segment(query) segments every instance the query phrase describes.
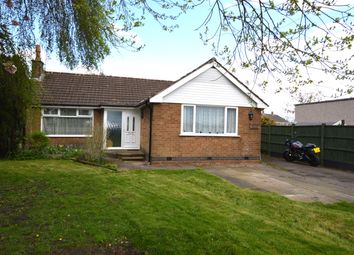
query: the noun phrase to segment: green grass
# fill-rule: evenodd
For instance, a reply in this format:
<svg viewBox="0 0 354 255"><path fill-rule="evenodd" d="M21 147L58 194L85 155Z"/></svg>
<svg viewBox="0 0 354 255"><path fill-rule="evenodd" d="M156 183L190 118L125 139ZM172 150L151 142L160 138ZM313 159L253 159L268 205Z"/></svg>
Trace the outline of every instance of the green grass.
<svg viewBox="0 0 354 255"><path fill-rule="evenodd" d="M123 240L127 240L135 249L152 254L354 254L354 204L344 203L325 205L318 203L305 203L292 201L272 193L263 193L239 188L219 178L200 170L164 171L132 171L115 173L104 169L61 160L35 160L31 161L0 161L0 254L46 254L58 251L120 244Z"/></svg>

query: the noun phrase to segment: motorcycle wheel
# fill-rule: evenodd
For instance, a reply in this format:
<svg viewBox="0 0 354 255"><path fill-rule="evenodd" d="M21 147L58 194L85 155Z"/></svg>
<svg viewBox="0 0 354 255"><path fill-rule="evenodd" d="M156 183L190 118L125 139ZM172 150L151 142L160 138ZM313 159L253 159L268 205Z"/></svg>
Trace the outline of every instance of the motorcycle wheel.
<svg viewBox="0 0 354 255"><path fill-rule="evenodd" d="M318 166L320 164L320 160L318 156L318 155L311 153L309 156L309 160L310 158L309 163L310 165L316 167L314 166Z"/></svg>
<svg viewBox="0 0 354 255"><path fill-rule="evenodd" d="M283 157L286 161L290 162L294 161L294 159L291 155L290 151L289 150L285 150L283 153Z"/></svg>

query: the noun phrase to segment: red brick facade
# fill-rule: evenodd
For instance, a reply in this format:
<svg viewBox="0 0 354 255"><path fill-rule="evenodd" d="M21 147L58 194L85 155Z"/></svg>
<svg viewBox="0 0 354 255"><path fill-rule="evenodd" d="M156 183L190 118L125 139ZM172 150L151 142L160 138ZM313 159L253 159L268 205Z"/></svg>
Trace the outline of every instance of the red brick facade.
<svg viewBox="0 0 354 255"><path fill-rule="evenodd" d="M192 136L180 136L181 126L181 104L153 104L153 111L152 134L152 146L151 157L153 162L168 161L190 161L224 162L239 162L243 160L260 160L260 154L261 132L260 126L261 114L261 109L253 109L254 117L251 122L248 118L249 108L239 107L238 130L239 137Z"/></svg>
<svg viewBox="0 0 354 255"><path fill-rule="evenodd" d="M141 129L140 138L141 144L140 146L145 155L146 161L149 157L150 139L150 108L153 107L151 150L150 156L153 163L174 163L178 162L199 163L216 163L220 162L225 163L258 161L260 157L261 129L260 130L261 109L253 109L254 116L252 122L248 118L248 114L251 108L239 107L238 114L238 133L239 137L196 136L181 136L181 104L153 104L147 106L142 109ZM50 137L50 143L55 144L82 146L86 138L82 137ZM37 108L32 115L32 120L29 124L28 133L36 130L40 130L40 125L41 119L40 112ZM94 112L94 126L103 125L103 109L96 109Z"/></svg>

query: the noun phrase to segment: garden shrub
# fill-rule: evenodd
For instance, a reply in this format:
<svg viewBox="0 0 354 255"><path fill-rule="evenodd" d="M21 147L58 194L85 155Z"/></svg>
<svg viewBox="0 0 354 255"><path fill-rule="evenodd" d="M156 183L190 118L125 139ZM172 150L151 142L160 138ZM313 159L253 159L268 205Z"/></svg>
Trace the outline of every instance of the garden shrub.
<svg viewBox="0 0 354 255"><path fill-rule="evenodd" d="M93 131L93 133L91 137L87 138L87 139L84 145L83 152L83 153L80 158L81 160L102 164L106 163L104 156L103 150L104 144L104 132L102 125L96 125Z"/></svg>
<svg viewBox="0 0 354 255"><path fill-rule="evenodd" d="M27 139L27 145L28 149L40 152L44 150L48 147L49 143L49 139L48 138L43 132L37 131L29 135L29 136Z"/></svg>
<svg viewBox="0 0 354 255"><path fill-rule="evenodd" d="M45 149L40 150L27 148L20 150L13 154L11 158L18 160L22 160L43 159L75 159L81 156L82 152L82 149L76 148L72 146L56 145L49 145L44 148Z"/></svg>
<svg viewBox="0 0 354 255"><path fill-rule="evenodd" d="M48 146L45 151L49 158L62 159L75 159L81 156L83 152L81 148L78 148L74 146L54 145L50 145L52 146Z"/></svg>

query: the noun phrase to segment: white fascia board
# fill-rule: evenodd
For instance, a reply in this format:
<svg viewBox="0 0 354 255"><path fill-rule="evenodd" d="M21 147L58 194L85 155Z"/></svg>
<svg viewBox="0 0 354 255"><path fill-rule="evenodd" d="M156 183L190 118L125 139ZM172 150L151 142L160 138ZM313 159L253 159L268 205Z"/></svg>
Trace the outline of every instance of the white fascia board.
<svg viewBox="0 0 354 255"><path fill-rule="evenodd" d="M199 69L188 75L166 89L162 91L156 95L151 98L150 99L149 101L153 103L162 103L164 102L163 98L174 91L182 86L188 82L204 72L210 68L216 65L216 64L214 61L213 63L209 63L203 66Z"/></svg>

